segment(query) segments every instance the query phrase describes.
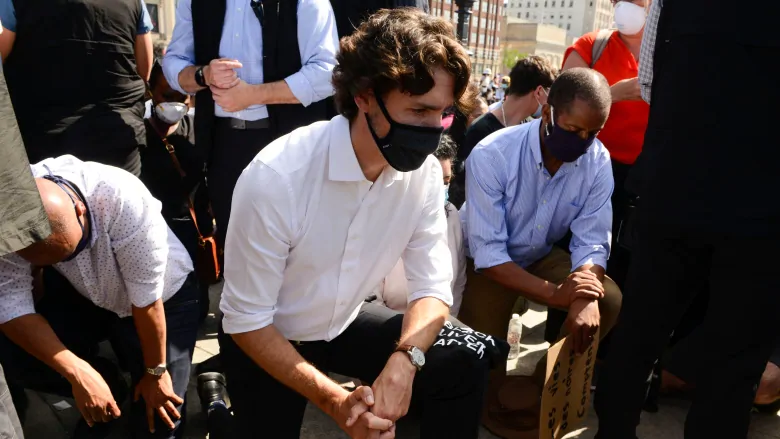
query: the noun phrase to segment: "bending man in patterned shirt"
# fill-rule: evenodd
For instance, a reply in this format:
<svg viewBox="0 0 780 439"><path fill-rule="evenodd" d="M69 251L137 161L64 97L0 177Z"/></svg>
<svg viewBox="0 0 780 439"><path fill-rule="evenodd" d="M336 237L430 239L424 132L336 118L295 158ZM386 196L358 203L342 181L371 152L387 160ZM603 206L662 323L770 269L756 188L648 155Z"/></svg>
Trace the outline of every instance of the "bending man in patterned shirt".
<svg viewBox="0 0 780 439"><path fill-rule="evenodd" d="M179 436L181 411L187 386L198 321L198 291L190 256L163 220L160 204L136 177L120 169L92 162L82 162L71 155L46 160L31 166L53 233L46 239L0 259L0 361L5 365L9 382L17 389L25 387L61 394L72 394L83 417L74 437L87 433L92 437L106 437L116 423L109 423L120 416L125 383L113 368L96 358L97 343L109 339L117 356L131 374L135 399L130 415L134 437L170 438ZM15 392L14 398L17 403L24 393Z"/></svg>

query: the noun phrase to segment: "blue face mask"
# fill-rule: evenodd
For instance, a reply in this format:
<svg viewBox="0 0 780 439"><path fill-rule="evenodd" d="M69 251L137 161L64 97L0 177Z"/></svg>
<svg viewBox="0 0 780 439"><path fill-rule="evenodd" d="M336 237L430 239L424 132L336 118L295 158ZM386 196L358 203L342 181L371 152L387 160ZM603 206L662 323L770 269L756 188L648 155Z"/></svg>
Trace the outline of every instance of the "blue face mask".
<svg viewBox="0 0 780 439"><path fill-rule="evenodd" d="M91 233L85 233L85 227L80 218L76 209L76 201L67 188L77 194L87 209L87 215L89 218L89 209L87 205L86 200L81 192L74 184L60 176L52 174L48 167L45 167L50 174L43 176L43 178L53 182L59 186L70 198L73 204L77 219L82 232L81 238L73 253L63 260L62 262L71 261L86 248L90 241Z"/></svg>
<svg viewBox="0 0 780 439"><path fill-rule="evenodd" d="M536 98L538 103L538 107L535 113L533 113L531 117L535 119L537 119L541 117L542 112L542 108L543 106L540 101ZM543 89L543 90L547 96L548 95L548 91Z"/></svg>
<svg viewBox="0 0 780 439"><path fill-rule="evenodd" d="M553 111L551 107L551 122L545 129L544 144L552 155L563 162L574 162L581 156L586 153L588 149L595 139L595 135L591 135L583 140L577 132L568 131L564 129L559 125L555 123Z"/></svg>

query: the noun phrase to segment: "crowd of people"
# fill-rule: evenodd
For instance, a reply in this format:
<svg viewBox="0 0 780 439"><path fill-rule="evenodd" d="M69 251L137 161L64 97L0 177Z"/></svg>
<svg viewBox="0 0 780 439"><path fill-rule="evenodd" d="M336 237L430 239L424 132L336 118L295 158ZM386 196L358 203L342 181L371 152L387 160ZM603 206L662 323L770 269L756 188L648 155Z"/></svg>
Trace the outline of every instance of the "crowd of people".
<svg viewBox="0 0 780 439"><path fill-rule="evenodd" d="M533 302L548 306L546 341L568 337L579 354L600 337L595 399L600 439L633 439L654 380L662 392L694 392L684 437L746 437L752 407L780 401L780 296L771 292L771 259L759 255L778 242L779 210L765 195L780 182L772 167L780 150L763 136L772 112L755 111L749 124L727 123L744 96L716 94L737 77L737 64L763 85L771 73L754 60L780 55L780 39L763 27L735 36L726 33L721 16L700 17L705 1L614 0L616 29L585 34L567 50L560 70L538 55L521 58L505 76L486 70L473 81L470 58L448 21L427 14L427 2L178 0L171 44L152 43L150 18L144 0L24 2L0 0L0 151L0 193L3 197L0 248L0 365L0 434L21 438L29 388L73 397L82 417L73 434L76 438L108 437L121 425L137 438L181 438L197 331L209 312L209 286L222 281L219 355L196 369L198 393L211 438L299 438L306 403L314 404L353 438L395 438L397 421L409 414L419 417L421 438L477 438L480 425L502 438L538 437L545 357L530 377L506 376L509 319ZM750 98L757 108L770 108L780 89L770 86ZM358 386L347 389L329 378L329 372L357 378ZM712 40L741 63L719 62ZM100 343L109 342L117 362L101 357ZM765 5L764 17L779 16L778 5Z"/></svg>

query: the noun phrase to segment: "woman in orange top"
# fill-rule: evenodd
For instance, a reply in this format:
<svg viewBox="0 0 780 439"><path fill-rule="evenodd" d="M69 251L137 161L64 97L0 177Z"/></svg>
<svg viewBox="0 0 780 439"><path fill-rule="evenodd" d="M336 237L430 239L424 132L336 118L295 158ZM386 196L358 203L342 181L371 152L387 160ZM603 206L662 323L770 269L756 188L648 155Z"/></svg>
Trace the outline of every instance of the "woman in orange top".
<svg viewBox="0 0 780 439"><path fill-rule="evenodd" d="M608 120L598 137L609 151L612 159L615 187L612 198L613 210L613 237L617 235L630 197L625 188L625 180L630 169L642 149L649 113L649 105L641 99L638 77L638 67L639 55L647 9L651 0L612 0L615 7L615 20L618 30L611 35L600 57L594 62L592 55L598 32L589 33L578 39L565 53L562 71L576 67L592 68L603 74L611 86L613 103ZM613 240L612 252L608 266L608 273L622 289L629 262L627 252L615 245Z"/></svg>

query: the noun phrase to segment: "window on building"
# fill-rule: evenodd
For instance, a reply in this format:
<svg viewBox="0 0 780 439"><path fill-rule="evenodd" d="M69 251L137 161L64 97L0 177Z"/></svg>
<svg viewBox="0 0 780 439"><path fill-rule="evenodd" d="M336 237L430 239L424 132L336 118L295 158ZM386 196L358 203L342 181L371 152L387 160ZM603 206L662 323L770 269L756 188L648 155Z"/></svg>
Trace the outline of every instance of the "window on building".
<svg viewBox="0 0 780 439"><path fill-rule="evenodd" d="M535 2L534 7L538 8L539 7L539 3L537 2Z"/></svg>
<svg viewBox="0 0 780 439"><path fill-rule="evenodd" d="M593 2L591 1L590 0L589 7L593 7Z"/></svg>
<svg viewBox="0 0 780 439"><path fill-rule="evenodd" d="M531 8L529 7L531 7L531 3L529 0L527 3L527 7Z"/></svg>
<svg viewBox="0 0 780 439"><path fill-rule="evenodd" d="M567 30L571 30L571 24L569 24L571 23L567 24L566 28Z"/></svg>
<svg viewBox="0 0 780 439"><path fill-rule="evenodd" d="M522 17L522 13L520 12L517 13L517 18L522 18L521 15Z"/></svg>
<svg viewBox="0 0 780 439"><path fill-rule="evenodd" d="M147 3L146 5L148 13L151 19L153 26L151 32L159 33L158 20L159 16L159 12L158 5L156 4Z"/></svg>
<svg viewBox="0 0 780 439"><path fill-rule="evenodd" d="M477 42L477 36L476 32L472 32L471 35L471 39L470 37L469 43L471 43L472 44Z"/></svg>
<svg viewBox="0 0 780 439"><path fill-rule="evenodd" d="M563 24L561 23L559 23L559 28L563 29L561 28L563 28Z"/></svg>
<svg viewBox="0 0 780 439"><path fill-rule="evenodd" d="M568 19L571 20L572 18L571 14L570 16L569 14Z"/></svg>
<svg viewBox="0 0 780 439"><path fill-rule="evenodd" d="M556 7L556 1L552 1L552 7Z"/></svg>
<svg viewBox="0 0 780 439"><path fill-rule="evenodd" d="M572 8L574 3L574 1L572 0L570 0L569 7Z"/></svg>
<svg viewBox="0 0 780 439"><path fill-rule="evenodd" d="M525 17L527 20L529 17L529 12L526 12Z"/></svg>
<svg viewBox="0 0 780 439"><path fill-rule="evenodd" d="M545 8L548 7L548 1L546 1L545 0L544 5Z"/></svg>

